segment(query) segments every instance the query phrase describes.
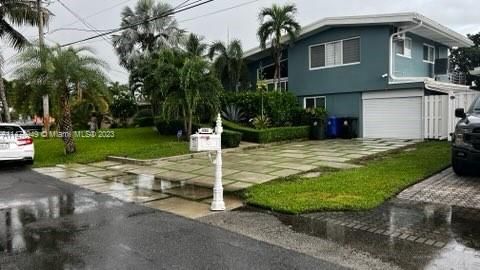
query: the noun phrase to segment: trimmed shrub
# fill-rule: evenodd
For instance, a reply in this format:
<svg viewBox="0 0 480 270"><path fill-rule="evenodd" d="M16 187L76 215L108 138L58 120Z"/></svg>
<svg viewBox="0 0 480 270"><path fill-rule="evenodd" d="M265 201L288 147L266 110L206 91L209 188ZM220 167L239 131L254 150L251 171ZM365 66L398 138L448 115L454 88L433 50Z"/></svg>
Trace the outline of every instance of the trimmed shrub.
<svg viewBox="0 0 480 270"><path fill-rule="evenodd" d="M173 120L167 121L159 118L155 118L155 128L156 126L158 132L162 135L177 135L178 130L182 130L183 132L184 137L186 133L184 129L184 122L181 120ZM208 124L199 124L193 123L192 126L192 133L196 133L198 129L202 127L212 127L212 125Z"/></svg>
<svg viewBox="0 0 480 270"><path fill-rule="evenodd" d="M259 130L251 128L241 126L237 124L224 120L223 125L230 130L236 131L242 133L242 139L245 141L260 143L262 144L274 142L291 140L298 139L305 139L309 138L310 134L310 126L286 127L272 128Z"/></svg>
<svg viewBox="0 0 480 270"><path fill-rule="evenodd" d="M133 123L134 126L145 127L149 127L154 126L154 119L152 115L152 110L148 109L142 109L134 116Z"/></svg>
<svg viewBox="0 0 480 270"><path fill-rule="evenodd" d="M224 130L222 134L222 146L225 148L233 148L238 147L242 139L242 133L234 131L228 130Z"/></svg>
<svg viewBox="0 0 480 270"><path fill-rule="evenodd" d="M154 126L154 122L153 117L149 116L151 117L135 117L134 120L134 126L143 127L150 127Z"/></svg>
<svg viewBox="0 0 480 270"><path fill-rule="evenodd" d="M179 129L180 130L184 131L184 122L180 120L171 120L169 121L157 119L155 121L155 128L156 126L158 132L163 135L176 135Z"/></svg>

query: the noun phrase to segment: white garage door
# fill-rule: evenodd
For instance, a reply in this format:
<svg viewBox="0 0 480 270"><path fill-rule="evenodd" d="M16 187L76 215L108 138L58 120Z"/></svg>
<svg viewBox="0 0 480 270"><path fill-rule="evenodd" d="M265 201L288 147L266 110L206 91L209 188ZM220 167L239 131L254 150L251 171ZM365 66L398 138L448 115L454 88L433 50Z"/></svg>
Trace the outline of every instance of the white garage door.
<svg viewBox="0 0 480 270"><path fill-rule="evenodd" d="M422 139L422 97L415 96L413 97L395 97L383 98L363 99L363 115L364 137L371 138L390 138L413 139Z"/></svg>

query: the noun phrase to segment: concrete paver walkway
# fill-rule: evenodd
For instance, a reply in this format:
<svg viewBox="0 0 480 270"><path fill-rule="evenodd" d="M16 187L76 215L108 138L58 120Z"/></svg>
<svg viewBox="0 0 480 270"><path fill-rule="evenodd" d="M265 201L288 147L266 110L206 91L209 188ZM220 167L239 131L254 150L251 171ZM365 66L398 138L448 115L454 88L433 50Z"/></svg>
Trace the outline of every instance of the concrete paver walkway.
<svg viewBox="0 0 480 270"><path fill-rule="evenodd" d="M147 166L106 161L89 164L76 164L62 165L52 168L42 168L35 171L60 179L66 182L82 186L93 191L108 194L124 201L139 203L143 203L148 206L193 218L204 216L210 213L208 207L211 199L214 180L214 167L211 162L215 156L202 155L175 157L158 160ZM223 157L223 184L226 192L234 192L279 178L300 174L322 167L330 167L340 169L355 168L359 166L352 163L353 160L415 144L415 141L387 139L355 139L353 140L335 140L295 142L235 152L226 152ZM226 195L228 209L242 206L242 202L231 195Z"/></svg>
<svg viewBox="0 0 480 270"><path fill-rule="evenodd" d="M399 194L398 197L402 199L422 202L442 204L462 207L476 209L480 210L480 176L461 177L455 174L451 168L433 176L428 179L410 187Z"/></svg>

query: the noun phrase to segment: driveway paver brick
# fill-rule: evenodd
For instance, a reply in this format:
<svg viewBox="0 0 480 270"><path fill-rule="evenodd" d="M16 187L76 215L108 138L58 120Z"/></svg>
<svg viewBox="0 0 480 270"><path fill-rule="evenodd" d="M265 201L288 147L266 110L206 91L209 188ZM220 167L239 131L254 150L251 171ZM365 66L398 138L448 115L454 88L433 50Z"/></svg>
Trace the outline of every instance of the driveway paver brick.
<svg viewBox="0 0 480 270"><path fill-rule="evenodd" d="M469 208L480 209L480 177L461 177L456 175L451 168L450 168L401 192L398 196L398 198L415 201L426 202L451 205Z"/></svg>

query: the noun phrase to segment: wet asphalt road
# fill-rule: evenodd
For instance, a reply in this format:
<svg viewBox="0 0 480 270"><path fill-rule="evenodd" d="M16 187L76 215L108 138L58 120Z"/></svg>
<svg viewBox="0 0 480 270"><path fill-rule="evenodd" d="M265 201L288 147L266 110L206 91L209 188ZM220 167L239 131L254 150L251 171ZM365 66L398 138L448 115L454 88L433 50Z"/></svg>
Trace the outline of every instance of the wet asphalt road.
<svg viewBox="0 0 480 270"><path fill-rule="evenodd" d="M155 210L122 202L104 195L96 194L36 173L24 167L14 167L10 164L0 169L0 269L343 269L337 265L299 253L278 247L209 225Z"/></svg>

